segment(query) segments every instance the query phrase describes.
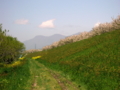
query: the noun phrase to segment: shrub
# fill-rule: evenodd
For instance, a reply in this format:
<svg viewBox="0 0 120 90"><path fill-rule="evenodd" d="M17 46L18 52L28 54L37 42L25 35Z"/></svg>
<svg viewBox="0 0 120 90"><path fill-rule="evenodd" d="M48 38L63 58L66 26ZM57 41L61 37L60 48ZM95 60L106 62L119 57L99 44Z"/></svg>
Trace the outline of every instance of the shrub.
<svg viewBox="0 0 120 90"><path fill-rule="evenodd" d="M7 30L4 30L3 32L2 28L2 24L0 24L0 63L11 63L16 60L17 60L20 55L24 50L25 49L24 44L19 41L15 38L11 36L6 35Z"/></svg>

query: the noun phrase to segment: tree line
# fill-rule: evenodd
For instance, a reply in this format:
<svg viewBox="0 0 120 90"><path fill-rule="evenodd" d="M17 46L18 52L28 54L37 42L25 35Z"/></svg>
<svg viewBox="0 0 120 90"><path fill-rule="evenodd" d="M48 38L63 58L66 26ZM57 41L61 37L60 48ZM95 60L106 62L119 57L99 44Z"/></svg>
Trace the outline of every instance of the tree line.
<svg viewBox="0 0 120 90"><path fill-rule="evenodd" d="M74 35L67 37L64 39L58 40L60 41L55 42L50 45L43 47L42 50L46 50L54 48L67 44L75 42L80 41L84 39L85 39L98 35L108 32L115 30L120 30L120 15L118 15L118 17L114 19L113 17L111 22L101 23L97 26L93 27L91 31L87 32L86 31L81 33L78 35Z"/></svg>

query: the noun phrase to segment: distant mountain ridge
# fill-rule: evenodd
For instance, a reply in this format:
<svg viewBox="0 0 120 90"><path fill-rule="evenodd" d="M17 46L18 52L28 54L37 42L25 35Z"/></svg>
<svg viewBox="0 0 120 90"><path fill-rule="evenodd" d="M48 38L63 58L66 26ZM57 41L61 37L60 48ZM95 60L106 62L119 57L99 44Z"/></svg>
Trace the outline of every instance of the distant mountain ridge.
<svg viewBox="0 0 120 90"><path fill-rule="evenodd" d="M50 45L55 42L61 40L59 39L64 39L65 37L69 37L64 35L58 34L53 34L55 35L48 36L38 35L31 39L27 40L23 42L26 48L26 50L35 49L41 49L45 46ZM81 32L74 34L71 35L77 35ZM70 35L69 34L69 36L70 36Z"/></svg>
<svg viewBox="0 0 120 90"><path fill-rule="evenodd" d="M42 49L42 47L52 44L52 43L60 40L61 39L65 38L66 36L58 34L55 34L51 36L46 36L40 35L36 36L33 38L29 40L27 40L23 42L26 48L26 50L33 49Z"/></svg>

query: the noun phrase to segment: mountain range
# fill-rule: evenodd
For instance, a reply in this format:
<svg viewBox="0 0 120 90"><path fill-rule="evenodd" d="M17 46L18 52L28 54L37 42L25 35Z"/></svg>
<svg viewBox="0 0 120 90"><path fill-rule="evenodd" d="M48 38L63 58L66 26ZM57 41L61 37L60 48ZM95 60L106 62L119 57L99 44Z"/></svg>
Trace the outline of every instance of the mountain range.
<svg viewBox="0 0 120 90"><path fill-rule="evenodd" d="M30 49L42 49L45 46L52 44L53 42L59 41L60 39L64 39L65 37L68 37L68 36L65 36L60 34L55 34L50 36L43 36L43 35L38 35L38 36L36 36L33 38L29 40L27 40L23 42L26 48L26 50L30 50ZM73 34L72 35L77 35L77 34L80 34L80 32L79 33ZM71 36L71 35L70 36Z"/></svg>

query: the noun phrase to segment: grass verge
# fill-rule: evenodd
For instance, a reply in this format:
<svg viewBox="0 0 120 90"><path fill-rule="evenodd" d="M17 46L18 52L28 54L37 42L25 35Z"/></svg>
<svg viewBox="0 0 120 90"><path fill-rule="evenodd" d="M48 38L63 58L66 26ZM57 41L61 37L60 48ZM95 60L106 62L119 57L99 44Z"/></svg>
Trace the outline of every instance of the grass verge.
<svg viewBox="0 0 120 90"><path fill-rule="evenodd" d="M29 63L29 61L27 60L22 60L21 63L21 65L17 65L16 67L15 65L12 67L8 67L11 65L7 65L6 67L6 64L3 68L3 65L0 69L1 73L0 74L0 90L29 90L31 89L26 89L27 86L30 86L25 82L27 82L30 76Z"/></svg>

